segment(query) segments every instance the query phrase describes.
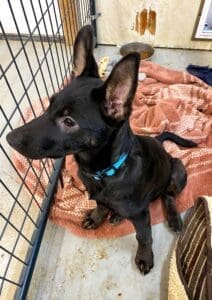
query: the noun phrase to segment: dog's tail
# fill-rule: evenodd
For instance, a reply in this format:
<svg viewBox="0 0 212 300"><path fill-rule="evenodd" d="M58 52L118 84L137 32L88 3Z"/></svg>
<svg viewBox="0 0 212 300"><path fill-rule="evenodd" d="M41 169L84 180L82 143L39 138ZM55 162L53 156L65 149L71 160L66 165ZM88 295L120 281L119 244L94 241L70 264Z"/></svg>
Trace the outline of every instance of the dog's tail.
<svg viewBox="0 0 212 300"><path fill-rule="evenodd" d="M164 132L159 135L155 137L158 141L162 143L167 140L168 140L172 141L181 146L190 148L191 147L197 147L197 144L194 142L190 140L185 139L171 132L167 132L169 131L165 132Z"/></svg>

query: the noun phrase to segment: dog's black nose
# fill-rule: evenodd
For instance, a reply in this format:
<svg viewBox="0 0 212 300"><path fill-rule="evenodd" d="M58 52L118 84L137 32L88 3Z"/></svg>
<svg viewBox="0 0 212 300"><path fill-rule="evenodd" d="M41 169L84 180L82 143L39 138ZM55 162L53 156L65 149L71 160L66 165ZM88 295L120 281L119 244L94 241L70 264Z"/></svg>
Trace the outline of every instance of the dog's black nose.
<svg viewBox="0 0 212 300"><path fill-rule="evenodd" d="M10 132L6 137L7 141L11 147L12 147L18 150L19 149L23 146L22 139L18 136L17 135L14 131Z"/></svg>

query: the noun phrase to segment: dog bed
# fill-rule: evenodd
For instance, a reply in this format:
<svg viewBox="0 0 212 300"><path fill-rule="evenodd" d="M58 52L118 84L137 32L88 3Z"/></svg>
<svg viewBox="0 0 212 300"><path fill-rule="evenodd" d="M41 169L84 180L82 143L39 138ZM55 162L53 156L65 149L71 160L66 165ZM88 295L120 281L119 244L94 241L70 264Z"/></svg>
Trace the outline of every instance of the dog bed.
<svg viewBox="0 0 212 300"><path fill-rule="evenodd" d="M188 174L188 181L185 188L176 200L178 210L183 211L190 207L194 204L194 199L203 194L208 195L212 194L212 136L211 132L212 120L211 116L212 112L212 88L196 77L186 72L171 70L156 64L145 60L141 64L139 72L145 73L146 77L143 81L139 82L130 119L130 125L135 134L146 134L154 136L164 131L172 131L185 138L191 139L198 143L198 147L192 149L182 148L172 142L164 141L164 146L169 153L173 156L181 159L186 167ZM118 225L114 226L106 222L96 230L86 230L82 229L81 224L83 218L88 210L95 208L95 201L89 199L89 195L77 175L77 165L72 155L66 157L65 166L62 171L62 175L64 186L58 188L49 216L51 221L65 228L78 235L92 238L103 237L109 237L107 238L122 236L134 232L134 228L130 222L126 220ZM159 198L150 207L151 218L152 224L163 222L166 218L161 201ZM27 160L16 152L14 155L14 163L21 173L24 174L28 165ZM36 185L36 179L31 171L26 178L26 184L33 192ZM42 167L41 161L33 161L34 170L39 174ZM39 188L37 193L42 199L43 193L42 188ZM43 175L42 181L45 186L47 183L47 176ZM26 113L29 120L33 118L29 109ZM38 114L42 112L39 106L34 108ZM48 99L44 99L45 104L48 105Z"/></svg>
<svg viewBox="0 0 212 300"><path fill-rule="evenodd" d="M211 272L212 264L212 234L211 230L212 222L212 197L199 197L186 219L184 227L176 243L171 256L169 273L168 290L168 300L188 300L197 299L199 300L212 299L212 276Z"/></svg>

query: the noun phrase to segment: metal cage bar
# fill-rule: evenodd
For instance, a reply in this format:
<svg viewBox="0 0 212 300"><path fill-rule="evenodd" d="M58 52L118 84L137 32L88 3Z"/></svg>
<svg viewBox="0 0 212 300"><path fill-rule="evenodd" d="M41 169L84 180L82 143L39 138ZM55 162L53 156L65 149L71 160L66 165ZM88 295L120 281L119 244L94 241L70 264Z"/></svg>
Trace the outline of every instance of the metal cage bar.
<svg viewBox="0 0 212 300"><path fill-rule="evenodd" d="M2 0L3 6L6 11L5 13L13 26L14 32L10 32L7 26L5 17L0 20L0 45L3 50L0 54L3 58L0 65L0 91L3 95L0 107L0 137L1 141L0 148L0 158L1 162L0 177L0 299L25 299L30 282L42 239L50 208L58 183L64 159L60 159L55 161L46 159L36 163L19 156L8 147L5 138L7 133L20 124L24 124L30 119L37 116L44 111L48 104L47 98L64 87L66 79L70 78L72 67L72 45L78 30L83 24L92 23L96 26L95 20L92 16L95 12L95 2L88 0L40 0L36 1L30 0L26 2L22 0ZM24 254L22 255L18 248L24 243ZM18 274L14 274L17 264ZM24 22L26 29L21 28Z"/></svg>

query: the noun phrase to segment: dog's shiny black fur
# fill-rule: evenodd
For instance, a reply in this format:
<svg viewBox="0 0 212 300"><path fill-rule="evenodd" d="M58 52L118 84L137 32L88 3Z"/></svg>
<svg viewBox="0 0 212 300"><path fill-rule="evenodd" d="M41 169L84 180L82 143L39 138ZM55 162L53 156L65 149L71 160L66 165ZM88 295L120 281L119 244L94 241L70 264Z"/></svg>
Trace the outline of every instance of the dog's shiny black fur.
<svg viewBox="0 0 212 300"><path fill-rule="evenodd" d="M96 200L97 208L87 214L83 222L83 227L87 229L94 229L101 225L109 214L111 223L117 223L123 218L129 219L135 227L138 244L138 248L135 260L138 269L144 274L148 273L153 266L152 242L149 211L149 204L160 196L164 200L169 226L176 232L181 231L182 221L176 209L175 198L185 186L187 177L185 169L181 161L170 156L161 145L164 140L171 140L183 146L192 147L197 144L186 140L172 133L166 132L155 138L144 136L137 136L132 133L128 120L131 110L131 105L137 86L137 76L140 59L138 54L131 54L123 58L114 68L108 79L104 82L99 78L97 65L92 53L93 46L92 29L88 24L79 31L74 47L74 56L73 79L66 87L51 98L49 107L43 115L9 133L7 139L11 146L27 157L34 159L41 159L47 157L61 157L73 153L79 166L79 175L90 194L91 198ZM117 160L122 153L128 153L126 160L113 176L105 176L100 180L94 180L93 174L110 166Z"/></svg>

